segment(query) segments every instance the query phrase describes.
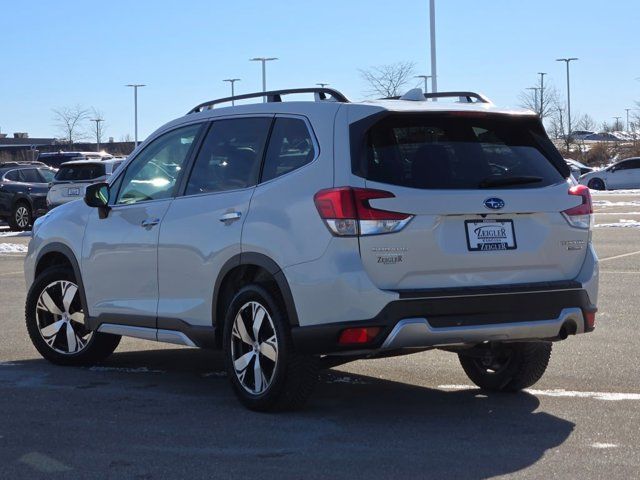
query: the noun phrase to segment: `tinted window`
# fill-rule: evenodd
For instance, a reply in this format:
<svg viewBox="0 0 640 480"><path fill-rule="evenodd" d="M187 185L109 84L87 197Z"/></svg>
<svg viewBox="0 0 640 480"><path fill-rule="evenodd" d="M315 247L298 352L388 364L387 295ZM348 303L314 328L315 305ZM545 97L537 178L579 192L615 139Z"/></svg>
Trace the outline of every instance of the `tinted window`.
<svg viewBox="0 0 640 480"><path fill-rule="evenodd" d="M50 166L57 168L63 163L72 160L77 159L77 156L58 154L49 155L47 154L41 154L38 158L38 160Z"/></svg>
<svg viewBox="0 0 640 480"><path fill-rule="evenodd" d="M19 171L20 181L27 183L42 183L42 180L36 169L23 169Z"/></svg>
<svg viewBox="0 0 640 480"><path fill-rule="evenodd" d="M19 175L17 170L12 170L7 173L4 178L7 180L12 181L19 181Z"/></svg>
<svg viewBox="0 0 640 480"><path fill-rule="evenodd" d="M368 129L364 149L355 152L354 172L374 181L416 188L432 189L519 188L542 187L563 181L566 165L538 123L529 119L500 115L462 116L455 114L391 115Z"/></svg>
<svg viewBox="0 0 640 480"><path fill-rule="evenodd" d="M105 175L105 168L104 164L98 163L91 163L87 164L81 164L63 165L58 171L55 176L55 181L86 181L95 179Z"/></svg>
<svg viewBox="0 0 640 480"><path fill-rule="evenodd" d="M617 165L616 166L616 170L623 170L640 168L640 160L627 160L629 161L625 161L621 162Z"/></svg>
<svg viewBox="0 0 640 480"><path fill-rule="evenodd" d="M54 180L56 172L52 170L41 168L43 169L38 169L38 171L44 183L52 182Z"/></svg>
<svg viewBox="0 0 640 480"><path fill-rule="evenodd" d="M128 165L116 203L121 204L129 204L144 201L168 198L172 197L179 180L182 167L190 151L201 125L192 125L174 130L154 140Z"/></svg>
<svg viewBox="0 0 640 480"><path fill-rule="evenodd" d="M262 181L273 179L303 166L313 160L315 156L315 152L310 133L305 122L301 119L289 118L277 118L275 122L271 136L263 170Z"/></svg>
<svg viewBox="0 0 640 480"><path fill-rule="evenodd" d="M256 184L263 153L271 122L271 118L247 118L243 119L223 120L213 123L203 144L189 179L186 191L187 195L245 188Z"/></svg>

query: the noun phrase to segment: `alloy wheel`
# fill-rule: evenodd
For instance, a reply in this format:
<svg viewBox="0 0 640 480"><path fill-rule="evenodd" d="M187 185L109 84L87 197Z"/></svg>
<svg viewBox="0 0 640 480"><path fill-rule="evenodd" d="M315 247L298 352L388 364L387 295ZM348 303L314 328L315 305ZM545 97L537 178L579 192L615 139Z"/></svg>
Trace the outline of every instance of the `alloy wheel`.
<svg viewBox="0 0 640 480"><path fill-rule="evenodd" d="M78 290L78 286L69 280L58 280L45 287L39 295L36 307L36 316L39 333L50 348L58 353L70 355L79 353L85 349L91 339L93 332L87 329L84 324L84 316Z"/></svg>
<svg viewBox="0 0 640 480"><path fill-rule="evenodd" d="M275 374L278 357L278 344L275 327L270 315L264 306L254 300L243 305L239 310L234 319L232 331L231 348L231 354L236 377L244 389L252 395L259 395L265 392L270 386Z"/></svg>
<svg viewBox="0 0 640 480"><path fill-rule="evenodd" d="M15 215L15 220L18 227L22 229L26 228L29 224L30 217L28 208L23 205L19 205L16 210Z"/></svg>

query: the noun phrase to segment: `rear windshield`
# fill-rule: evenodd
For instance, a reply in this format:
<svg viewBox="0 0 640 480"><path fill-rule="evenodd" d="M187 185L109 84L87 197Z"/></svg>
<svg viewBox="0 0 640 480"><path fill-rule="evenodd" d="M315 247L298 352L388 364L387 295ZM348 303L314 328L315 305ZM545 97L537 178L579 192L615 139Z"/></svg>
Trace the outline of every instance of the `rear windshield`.
<svg viewBox="0 0 640 480"><path fill-rule="evenodd" d="M354 173L371 181L423 189L532 188L539 188L563 181L569 172L562 158L544 132L537 119L517 117L507 115L440 113L436 114L401 114L389 115L366 129L354 125L351 134Z"/></svg>
<svg viewBox="0 0 640 480"><path fill-rule="evenodd" d="M83 181L96 179L105 175L105 165L100 163L95 164L71 165L62 166L56 174L54 179L57 181Z"/></svg>

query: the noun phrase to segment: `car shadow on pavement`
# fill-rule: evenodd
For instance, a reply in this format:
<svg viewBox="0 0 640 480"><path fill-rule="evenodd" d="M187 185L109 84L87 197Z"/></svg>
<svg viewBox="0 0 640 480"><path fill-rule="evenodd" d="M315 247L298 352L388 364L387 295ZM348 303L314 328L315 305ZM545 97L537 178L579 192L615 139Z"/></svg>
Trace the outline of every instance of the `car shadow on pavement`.
<svg viewBox="0 0 640 480"><path fill-rule="evenodd" d="M109 471L111 475L161 475L181 464L181 476L214 467L222 478L231 478L241 465L243 477L262 474L284 478L487 478L516 472L537 462L547 452L561 445L571 434L575 424L538 409L539 399L527 393L496 395L485 395L476 389L445 391L333 370L322 373L317 389L304 410L266 415L245 410L233 396L224 372L221 353L189 349L165 349L117 353L98 366L86 368L55 367L42 360L21 361L0 368L0 406L8 421L1 433L11 446L0 453L0 462L7 465L10 456L16 473L24 474L26 466L15 462L23 456L44 451L71 472ZM89 463L77 453L79 446L97 444ZM47 430L56 431L56 442L52 445ZM71 427L74 436L58 434Z"/></svg>

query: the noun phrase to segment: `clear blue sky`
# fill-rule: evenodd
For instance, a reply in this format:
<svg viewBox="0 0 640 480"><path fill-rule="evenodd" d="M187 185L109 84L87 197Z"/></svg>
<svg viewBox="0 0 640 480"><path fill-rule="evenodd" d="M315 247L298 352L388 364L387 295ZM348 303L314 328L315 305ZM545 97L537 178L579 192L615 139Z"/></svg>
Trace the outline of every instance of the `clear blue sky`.
<svg viewBox="0 0 640 480"><path fill-rule="evenodd" d="M140 138L202 101L227 95L230 87L221 80L230 77L241 77L237 92L259 91L261 87L259 63L247 61L253 56L276 56L281 59L268 65L268 88L300 87L326 81L356 100L364 97L367 89L357 69L399 61L416 61L418 73L428 72L428 0L324 0L320 2L281 0L86 1L1 1L0 5L0 132L28 131L32 137L56 135L51 109L78 104L100 108L107 122L106 135L118 139L133 132L132 92L125 83L148 83L140 92ZM621 115L640 98L640 2L636 0L599 1L591 0L436 0L439 89L468 89L482 91L500 105L517 105L519 92L537 82L536 71L549 72L546 78L565 94L564 64L554 62L555 57L580 56L580 61L572 64L572 106L575 113L588 113L600 123Z"/></svg>

